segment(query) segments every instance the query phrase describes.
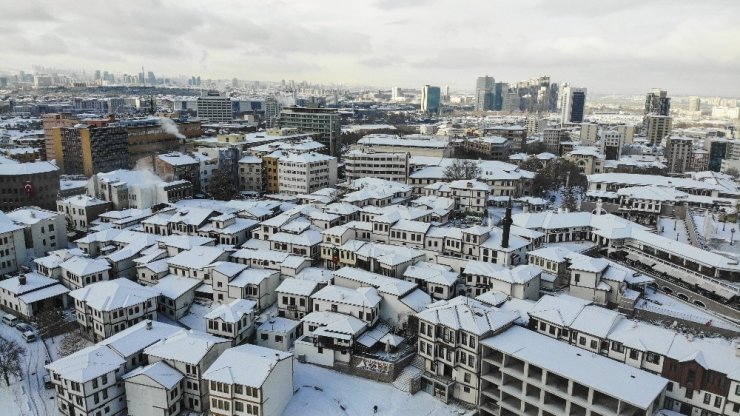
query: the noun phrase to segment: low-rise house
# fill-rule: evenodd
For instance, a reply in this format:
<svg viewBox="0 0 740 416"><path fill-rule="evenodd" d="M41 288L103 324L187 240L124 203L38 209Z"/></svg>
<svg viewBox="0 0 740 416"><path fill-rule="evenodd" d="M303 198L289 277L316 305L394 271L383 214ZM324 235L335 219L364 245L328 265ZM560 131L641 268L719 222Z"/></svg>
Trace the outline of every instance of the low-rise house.
<svg viewBox="0 0 740 416"><path fill-rule="evenodd" d="M176 321L186 315L195 298L195 291L202 283L200 280L186 277L171 275L167 275L158 281L151 289L159 293L157 311Z"/></svg>
<svg viewBox="0 0 740 416"><path fill-rule="evenodd" d="M353 354L353 349L358 339L368 328L367 324L356 317L340 313L324 311L326 312L314 312L307 315L302 319L304 335L294 342L295 354L306 362L331 367L337 362L348 364Z"/></svg>
<svg viewBox="0 0 740 416"><path fill-rule="evenodd" d="M300 319L308 313L312 312L311 295L319 289L319 284L312 280L292 278L287 278L276 288L278 312L278 316L294 319Z"/></svg>
<svg viewBox="0 0 740 416"><path fill-rule="evenodd" d="M85 195L76 195L57 201L57 211L65 216L75 231L87 232L91 224L101 214L113 208L112 202L105 201Z"/></svg>
<svg viewBox="0 0 740 416"><path fill-rule="evenodd" d="M85 257L73 256L61 263L60 266L62 273L61 283L72 290L84 287L90 284L97 282L108 281L110 277L110 265L107 261L100 259L92 259Z"/></svg>
<svg viewBox="0 0 740 416"><path fill-rule="evenodd" d="M212 272L214 268L219 262L226 261L229 256L229 252L218 247L204 246L196 246L191 249L187 250L167 259L170 273L176 275L198 279L209 284L211 283Z"/></svg>
<svg viewBox="0 0 740 416"><path fill-rule="evenodd" d="M0 281L0 304L4 310L8 310L27 319L32 319L43 309L67 309L67 294L69 290L54 279L35 273L26 273L21 275L13 277Z"/></svg>
<svg viewBox="0 0 740 416"><path fill-rule="evenodd" d="M154 320L157 316L157 298L159 293L154 290L140 285L127 279L114 279L114 280L98 282L69 292L69 296L75 300L75 311L77 320L84 334L95 341L100 341L143 320Z"/></svg>
<svg viewBox="0 0 740 416"><path fill-rule="evenodd" d="M521 265L511 268L507 268L490 263L471 260L467 264L462 276L467 288L468 296L475 297L491 290L500 291L514 298L535 300L539 299L541 268L529 265Z"/></svg>
<svg viewBox="0 0 740 416"><path fill-rule="evenodd" d="M325 287L312 295L313 312L328 311L343 314L354 317L364 322L369 326L373 326L378 321L380 313L379 312L381 299L376 289L369 287L360 287L356 289L351 289L340 286L333 285Z"/></svg>
<svg viewBox="0 0 740 416"><path fill-rule="evenodd" d="M209 406L208 397L208 384L201 376L208 368L231 344L229 340L201 332L182 330L177 333L146 348L144 352L148 359L149 363L163 362L178 371L185 376L183 394L183 408L197 412L206 412Z"/></svg>
<svg viewBox="0 0 740 416"><path fill-rule="evenodd" d="M273 317L259 326L256 331L255 344L261 346L284 351L288 351L292 349L295 341L303 334L303 326L301 321L294 320L280 317Z"/></svg>
<svg viewBox="0 0 740 416"><path fill-rule="evenodd" d="M222 304L203 316L207 322L207 333L232 340L232 345L238 345L250 338L254 333L254 319L256 302L244 299L237 299L226 304Z"/></svg>
<svg viewBox="0 0 740 416"><path fill-rule="evenodd" d="M227 349L204 373L203 377L209 384L210 414L215 415L233 416L247 414L267 416L281 416L285 408L293 395L293 354L258 346L248 344Z"/></svg>
<svg viewBox="0 0 740 416"><path fill-rule="evenodd" d="M46 365L51 379L56 391L56 406L61 414L67 416L95 416L100 415L110 416L123 413L126 407L125 392L123 385L119 382L120 378L125 372L126 360L106 346L90 346Z"/></svg>
<svg viewBox="0 0 740 416"><path fill-rule="evenodd" d="M249 266L249 267L274 270L284 277L297 275L300 271L311 265L311 260L305 257L268 249L261 249L243 248L233 253L230 256L231 261Z"/></svg>
<svg viewBox="0 0 740 416"><path fill-rule="evenodd" d="M254 268L241 264L226 262L222 262L213 268L213 301L222 302L237 299L248 299L256 302L256 311L261 311L275 303L276 299L276 289L280 282L280 272L268 269Z"/></svg>
<svg viewBox="0 0 740 416"><path fill-rule="evenodd" d="M407 268L403 275L404 279L410 282L414 282L419 288L423 290L435 300L451 299L457 295L457 286L459 279L459 273L453 271L451 267L429 262L421 261Z"/></svg>
<svg viewBox="0 0 740 416"><path fill-rule="evenodd" d="M425 310L417 314L418 322L418 354L424 362L421 384L422 390L430 392L445 403L453 398L472 405L478 404L481 366L481 340L506 330L520 317L518 313L506 312L487 306L476 300L461 296L450 300L439 301L432 304Z"/></svg>
<svg viewBox="0 0 740 416"><path fill-rule="evenodd" d="M123 376L127 405L126 414L130 416L146 416L154 414L169 415L179 414L182 409L182 396L184 375L164 362L160 361L149 365L136 368Z"/></svg>

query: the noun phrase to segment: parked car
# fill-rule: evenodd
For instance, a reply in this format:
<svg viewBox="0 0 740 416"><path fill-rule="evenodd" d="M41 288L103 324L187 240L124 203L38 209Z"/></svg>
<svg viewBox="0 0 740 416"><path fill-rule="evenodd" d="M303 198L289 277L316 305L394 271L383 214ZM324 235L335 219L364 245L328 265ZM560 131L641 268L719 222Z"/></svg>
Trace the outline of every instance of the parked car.
<svg viewBox="0 0 740 416"><path fill-rule="evenodd" d="M36 339L36 335L34 332L30 331L27 331L22 334L26 342L31 343L29 342L34 342Z"/></svg>
<svg viewBox="0 0 740 416"><path fill-rule="evenodd" d="M14 326L21 321L20 320L20 319L13 315L9 314L5 314L2 318L3 323L4 323L10 326Z"/></svg>
<svg viewBox="0 0 740 416"><path fill-rule="evenodd" d="M19 332L24 333L29 332L33 332L33 327L30 325L26 323L20 322L15 325L15 327Z"/></svg>

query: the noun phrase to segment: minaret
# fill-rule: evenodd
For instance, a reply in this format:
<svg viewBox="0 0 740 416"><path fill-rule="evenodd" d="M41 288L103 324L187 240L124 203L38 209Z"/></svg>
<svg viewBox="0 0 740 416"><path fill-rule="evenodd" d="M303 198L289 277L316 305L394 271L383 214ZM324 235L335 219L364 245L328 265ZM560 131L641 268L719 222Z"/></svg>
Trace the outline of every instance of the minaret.
<svg viewBox="0 0 740 416"><path fill-rule="evenodd" d="M513 222L511 216L512 214L511 197L510 197L506 208L505 215L502 221L502 225L503 231L501 245L502 248L507 248L509 243L510 229Z"/></svg>

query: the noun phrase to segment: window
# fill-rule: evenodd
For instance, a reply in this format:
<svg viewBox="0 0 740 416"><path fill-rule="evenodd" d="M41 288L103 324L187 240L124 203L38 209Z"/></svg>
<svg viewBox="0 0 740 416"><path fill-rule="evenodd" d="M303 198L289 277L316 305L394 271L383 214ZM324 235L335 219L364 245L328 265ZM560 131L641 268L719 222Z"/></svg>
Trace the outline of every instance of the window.
<svg viewBox="0 0 740 416"><path fill-rule="evenodd" d="M590 348L593 349L597 349L598 347L598 342L595 340L591 340L590 344Z"/></svg>
<svg viewBox="0 0 740 416"><path fill-rule="evenodd" d="M471 374L466 372L464 376L464 382L469 383L471 382Z"/></svg>
<svg viewBox="0 0 740 416"><path fill-rule="evenodd" d="M711 394L709 393L705 393L703 401L704 404L710 404L711 402Z"/></svg>
<svg viewBox="0 0 740 416"><path fill-rule="evenodd" d="M650 363L657 364L658 364L660 360L660 356L659 355L652 352L647 352L646 357L646 361Z"/></svg>
<svg viewBox="0 0 740 416"><path fill-rule="evenodd" d="M685 398L690 399L692 399L693 395L693 390L689 388L686 389Z"/></svg>
<svg viewBox="0 0 740 416"><path fill-rule="evenodd" d="M635 360L639 359L639 351L634 349L631 349L629 353L629 357L630 359Z"/></svg>
<svg viewBox="0 0 740 416"><path fill-rule="evenodd" d="M244 409L243 403L239 401L235 401L234 406L235 411L237 411L242 412Z"/></svg>
<svg viewBox="0 0 740 416"><path fill-rule="evenodd" d="M722 397L718 396L716 398L715 396L714 407L720 408L722 405Z"/></svg>
<svg viewBox="0 0 740 416"><path fill-rule="evenodd" d="M671 392L672 390L673 392L673 382L668 382L667 387L667 391Z"/></svg>

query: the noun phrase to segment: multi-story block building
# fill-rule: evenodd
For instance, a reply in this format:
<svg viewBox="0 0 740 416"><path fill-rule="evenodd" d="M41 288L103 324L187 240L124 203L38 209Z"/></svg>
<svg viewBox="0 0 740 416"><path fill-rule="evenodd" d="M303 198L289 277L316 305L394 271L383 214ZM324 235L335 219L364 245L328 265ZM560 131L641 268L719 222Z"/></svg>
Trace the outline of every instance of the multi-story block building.
<svg viewBox="0 0 740 416"><path fill-rule="evenodd" d="M107 281L96 282L79 289L73 290L69 294L75 301L76 318L85 335L96 341L100 341L113 335L143 320L152 320L157 318L157 298L159 294L155 291L124 278Z"/></svg>
<svg viewBox="0 0 740 416"><path fill-rule="evenodd" d="M325 145L326 150L328 154L335 157L339 155L341 147L340 142L341 129L340 116L336 109L318 108L310 108L293 106L284 108L280 113L279 120L280 127L294 128L303 133L313 133L312 137L319 142Z"/></svg>
<svg viewBox="0 0 740 416"><path fill-rule="evenodd" d="M266 184L265 172L262 165L263 161L261 158L253 156L243 156L238 162L239 190L244 191L258 193L264 192Z"/></svg>
<svg viewBox="0 0 740 416"><path fill-rule="evenodd" d="M466 149L485 157L486 159L503 161L508 160L511 148L511 144L508 138L497 136L485 136L487 137L473 138L465 140L465 145Z"/></svg>
<svg viewBox="0 0 740 416"><path fill-rule="evenodd" d="M665 138L669 136L672 128L672 117L665 115L649 114L644 117L643 126L643 132L651 144L657 144L662 142Z"/></svg>
<svg viewBox="0 0 740 416"><path fill-rule="evenodd" d="M690 137L670 136L666 138L665 155L669 174L680 174L691 170L691 167L693 159L693 141Z"/></svg>
<svg viewBox="0 0 740 416"><path fill-rule="evenodd" d="M207 95L198 97L197 102L197 116L204 121L212 123L226 123L232 121L233 117L233 109L230 97L219 96L221 95L217 92L211 92L209 91Z"/></svg>
<svg viewBox="0 0 740 416"><path fill-rule="evenodd" d="M55 160L56 158L54 143L54 128L64 128L73 126L79 122L76 117L69 113L50 113L42 115L42 121L43 125L45 146L44 153L46 157L44 160Z"/></svg>
<svg viewBox="0 0 740 416"><path fill-rule="evenodd" d="M281 416L293 394L293 354L254 345L243 345L226 350L204 373L203 377L209 384L210 414L228 416L248 415Z"/></svg>
<svg viewBox="0 0 740 416"><path fill-rule="evenodd" d="M88 124L54 129L54 135L55 153L57 164L64 174L82 174L89 176L99 172L107 172L112 170L129 168L128 134L126 128L112 123L96 127Z"/></svg>
<svg viewBox="0 0 740 416"><path fill-rule="evenodd" d="M280 193L285 193L291 195L311 193L323 188L335 186L337 179L337 158L316 153L305 153L301 154L287 153L278 158L277 176L278 180L278 189Z"/></svg>
<svg viewBox="0 0 740 416"><path fill-rule="evenodd" d="M24 229L22 226L17 224L5 214L0 213L0 273L4 274L17 272L22 264L26 261L27 255L27 247Z"/></svg>
<svg viewBox="0 0 740 416"><path fill-rule="evenodd" d="M51 163L47 162L16 163L6 159L0 165L0 209L6 212L26 206L38 206L45 209L54 209L60 187L59 178L59 168Z"/></svg>
<svg viewBox="0 0 740 416"><path fill-rule="evenodd" d="M377 178L391 181L406 182L408 174L408 169L409 153L376 153L370 148L359 150L353 150L345 154L343 158L345 165L345 175L348 181L364 178Z"/></svg>
<svg viewBox="0 0 740 416"><path fill-rule="evenodd" d="M201 190L200 173L200 162L191 156L183 153L174 152L157 156L155 160L155 170L157 174L166 181L186 180L192 183L195 191L198 192Z"/></svg>

